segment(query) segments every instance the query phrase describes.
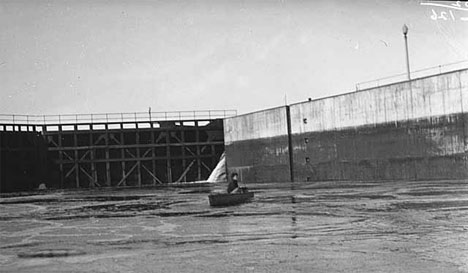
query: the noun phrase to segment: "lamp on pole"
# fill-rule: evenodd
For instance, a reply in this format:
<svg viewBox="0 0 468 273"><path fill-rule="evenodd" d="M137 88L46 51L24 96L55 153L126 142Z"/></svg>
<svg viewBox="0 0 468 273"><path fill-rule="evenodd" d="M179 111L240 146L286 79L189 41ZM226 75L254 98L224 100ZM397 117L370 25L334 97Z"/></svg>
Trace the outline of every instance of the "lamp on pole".
<svg viewBox="0 0 468 273"><path fill-rule="evenodd" d="M406 24L404 24L402 28L403 33L405 42L406 56L407 74L408 80L411 80L410 73L409 57L408 46L407 38L408 28Z"/></svg>

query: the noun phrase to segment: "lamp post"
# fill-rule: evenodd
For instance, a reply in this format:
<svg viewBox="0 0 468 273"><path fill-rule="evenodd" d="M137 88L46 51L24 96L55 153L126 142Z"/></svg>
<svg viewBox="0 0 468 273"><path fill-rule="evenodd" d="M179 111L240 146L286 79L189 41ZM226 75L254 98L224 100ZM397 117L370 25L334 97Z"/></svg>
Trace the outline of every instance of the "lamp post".
<svg viewBox="0 0 468 273"><path fill-rule="evenodd" d="M408 46L407 38L408 28L406 24L404 24L402 28L402 29L404 36L405 43L406 55L407 74L408 80L411 80L410 73L409 57Z"/></svg>

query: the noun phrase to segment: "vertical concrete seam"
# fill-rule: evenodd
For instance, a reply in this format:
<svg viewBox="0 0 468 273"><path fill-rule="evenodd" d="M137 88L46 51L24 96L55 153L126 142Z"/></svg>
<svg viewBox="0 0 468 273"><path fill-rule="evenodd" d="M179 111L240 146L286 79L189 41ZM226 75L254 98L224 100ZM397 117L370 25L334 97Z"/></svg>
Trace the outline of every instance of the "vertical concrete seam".
<svg viewBox="0 0 468 273"><path fill-rule="evenodd" d="M458 73L460 93L461 111L461 115L463 126L463 142L464 146L463 149L464 153L466 152L467 142L466 128L465 113L463 107L463 102L464 104L463 97L463 88L461 78L461 71L458 72ZM465 158L464 160L466 160Z"/></svg>
<svg viewBox="0 0 468 273"><path fill-rule="evenodd" d="M461 110L462 114L464 113L463 104L463 94L462 89L461 76L461 72L458 72L459 76L458 75L459 80L460 96L461 106Z"/></svg>
<svg viewBox="0 0 468 273"><path fill-rule="evenodd" d="M0 132L0 193L2 193L3 178L2 167L3 166L2 163L2 157L3 153L2 150L3 145L2 140L2 136L4 133L5 132Z"/></svg>
<svg viewBox="0 0 468 273"><path fill-rule="evenodd" d="M289 164L290 172L290 176L291 182L294 182L294 173L293 156L293 152L294 152L292 144L291 124L290 109L290 108L287 104L286 107L286 114L287 124L288 144Z"/></svg>

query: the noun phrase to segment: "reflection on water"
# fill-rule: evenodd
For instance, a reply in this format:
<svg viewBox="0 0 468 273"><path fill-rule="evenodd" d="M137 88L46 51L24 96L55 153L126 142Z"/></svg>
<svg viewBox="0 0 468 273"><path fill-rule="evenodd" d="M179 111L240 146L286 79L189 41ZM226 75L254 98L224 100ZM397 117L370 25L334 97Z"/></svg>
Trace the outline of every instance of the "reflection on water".
<svg viewBox="0 0 468 273"><path fill-rule="evenodd" d="M291 195L291 234L292 232L291 238L294 239L298 237L297 232L297 220L296 209L295 205L296 201L295 195ZM290 191L293 192L294 192L295 188L295 182L290 182Z"/></svg>
<svg viewBox="0 0 468 273"><path fill-rule="evenodd" d="M460 241L460 234L465 234L468 226L468 193L466 183L407 182L380 184L373 183L303 182L286 183L248 184L249 188L256 193L252 202L230 207L210 208L207 196L218 185L200 184L189 187L116 190L50 192L46 195L0 199L0 265L10 266L11 271L16 271L15 262L34 255L17 255L20 253L52 253L66 248L81 254L77 259L100 253L111 253L124 249L130 252L143 249L165 249L178 246L203 245L219 246L225 244L240 246L251 243L290 245L295 244L314 245L321 243L324 249L339 247L347 242L373 240L400 245L404 243L407 248L423 251L427 257L447 258L463 267L465 257L455 253L468 253L464 241ZM375 252L371 243L364 251ZM384 253L391 250L379 249ZM340 251L349 251L345 247Z"/></svg>
<svg viewBox="0 0 468 273"><path fill-rule="evenodd" d="M291 215L291 226L292 234L291 238L297 238L297 234L296 229L297 224L296 209L294 205L296 202L295 197L293 196L291 196L291 202L292 206Z"/></svg>

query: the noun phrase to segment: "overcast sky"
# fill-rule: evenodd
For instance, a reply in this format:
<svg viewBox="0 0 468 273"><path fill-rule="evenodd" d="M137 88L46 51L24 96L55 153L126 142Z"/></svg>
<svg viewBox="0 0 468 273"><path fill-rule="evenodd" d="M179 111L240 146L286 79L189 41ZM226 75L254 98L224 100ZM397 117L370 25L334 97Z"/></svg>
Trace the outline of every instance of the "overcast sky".
<svg viewBox="0 0 468 273"><path fill-rule="evenodd" d="M10 1L0 0L0 114L55 114L147 111L149 106L155 111L222 109L236 109L242 113L283 105L286 97L288 103L353 91L356 83L405 72L405 56L402 26L405 22L409 27L408 37L412 70L468 59L468 22L457 19L468 11L452 10L455 20L431 20L432 9L440 13L444 8L420 5L420 1L402 0L382 1L378 0L348 1L337 0L317 1L121 1Z"/></svg>

